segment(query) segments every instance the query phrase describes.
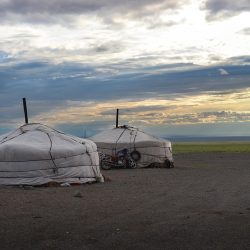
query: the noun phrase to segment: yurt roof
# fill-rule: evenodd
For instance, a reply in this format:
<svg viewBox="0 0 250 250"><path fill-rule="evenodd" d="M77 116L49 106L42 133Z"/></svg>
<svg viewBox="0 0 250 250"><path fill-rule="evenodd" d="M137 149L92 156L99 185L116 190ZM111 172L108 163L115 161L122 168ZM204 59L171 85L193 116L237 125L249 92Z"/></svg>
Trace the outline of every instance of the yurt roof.
<svg viewBox="0 0 250 250"><path fill-rule="evenodd" d="M90 139L97 143L99 142L112 143L124 143L145 142L154 142L165 141L163 142L168 143L171 145L170 141L164 140L165 139L160 139L154 136L148 134L142 131L137 128L124 125L117 128L109 129L103 131L91 137Z"/></svg>
<svg viewBox="0 0 250 250"><path fill-rule="evenodd" d="M68 157L84 152L92 152L96 150L96 145L91 141L86 139L82 139L74 136L68 135L42 124L36 123L26 124L11 132L7 134L0 136L0 145L5 146L5 148L11 148L11 155L9 149L7 154L1 154L1 160L6 159L4 160L8 160L14 157L16 161L21 160L34 160L37 158L42 159L47 157L50 158L49 151L53 150L53 157L55 158L63 156ZM82 146L79 147L80 143ZM56 145L56 147L52 146Z"/></svg>

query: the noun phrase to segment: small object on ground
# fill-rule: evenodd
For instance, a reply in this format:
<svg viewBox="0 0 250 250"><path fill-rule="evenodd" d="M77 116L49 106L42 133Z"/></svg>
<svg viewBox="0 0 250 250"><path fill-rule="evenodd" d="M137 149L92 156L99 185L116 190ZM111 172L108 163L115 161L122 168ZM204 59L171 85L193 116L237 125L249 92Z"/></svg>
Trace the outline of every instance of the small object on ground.
<svg viewBox="0 0 250 250"><path fill-rule="evenodd" d="M59 183L51 181L52 182L48 182L47 185L49 187L58 187L61 185Z"/></svg>
<svg viewBox="0 0 250 250"><path fill-rule="evenodd" d="M104 180L106 182L110 182L111 181L111 177L103 174Z"/></svg>
<svg viewBox="0 0 250 250"><path fill-rule="evenodd" d="M103 183L104 181L103 177L96 177L97 181L98 182Z"/></svg>
<svg viewBox="0 0 250 250"><path fill-rule="evenodd" d="M76 191L74 195L74 197L81 198L83 197L80 191Z"/></svg>
<svg viewBox="0 0 250 250"><path fill-rule="evenodd" d="M28 190L33 190L36 189L32 186L23 186L23 189Z"/></svg>
<svg viewBox="0 0 250 250"><path fill-rule="evenodd" d="M67 183L61 183L60 186L63 187L70 187L71 185L72 184L65 182Z"/></svg>
<svg viewBox="0 0 250 250"><path fill-rule="evenodd" d="M41 219L43 217L41 216L32 216L33 219Z"/></svg>

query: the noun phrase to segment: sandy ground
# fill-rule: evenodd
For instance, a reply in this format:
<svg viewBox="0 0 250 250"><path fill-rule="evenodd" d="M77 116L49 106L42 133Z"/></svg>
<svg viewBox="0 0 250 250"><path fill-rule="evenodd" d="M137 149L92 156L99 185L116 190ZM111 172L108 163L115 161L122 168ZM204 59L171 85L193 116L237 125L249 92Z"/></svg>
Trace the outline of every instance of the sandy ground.
<svg viewBox="0 0 250 250"><path fill-rule="evenodd" d="M25 190L20 188L0 188L0 249L121 249L238 249L250 249L250 154L202 153L204 154L180 154L175 156L176 168L172 169L153 169L119 170L105 171L113 180L104 184L95 184L71 187L38 188ZM74 197L75 192L80 192L82 197Z"/></svg>

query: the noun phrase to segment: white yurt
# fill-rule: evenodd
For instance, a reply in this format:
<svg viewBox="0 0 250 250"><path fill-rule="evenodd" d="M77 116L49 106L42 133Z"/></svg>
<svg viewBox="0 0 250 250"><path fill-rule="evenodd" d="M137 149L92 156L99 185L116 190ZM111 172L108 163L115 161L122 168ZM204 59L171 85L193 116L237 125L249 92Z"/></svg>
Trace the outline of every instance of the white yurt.
<svg viewBox="0 0 250 250"><path fill-rule="evenodd" d="M166 140L157 138L142 131L136 128L124 125L119 127L103 131L89 138L91 140L95 142L98 148L98 152L105 155L114 156L120 151L124 149L127 149L131 157L136 163L136 167L173 167L174 165L171 142Z"/></svg>
<svg viewBox="0 0 250 250"><path fill-rule="evenodd" d="M100 172L99 163L99 159L96 145L92 141L68 135L41 124L34 123L24 125L13 131L7 134L0 136L0 185L41 185L52 182L61 183L77 183L79 184L89 182L102 182L103 178Z"/></svg>

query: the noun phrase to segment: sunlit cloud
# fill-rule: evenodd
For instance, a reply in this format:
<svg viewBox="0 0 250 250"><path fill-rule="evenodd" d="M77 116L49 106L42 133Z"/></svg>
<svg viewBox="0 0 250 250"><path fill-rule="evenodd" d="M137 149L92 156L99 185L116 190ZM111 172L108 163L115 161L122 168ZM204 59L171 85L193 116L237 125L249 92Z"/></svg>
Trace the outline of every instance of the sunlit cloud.
<svg viewBox="0 0 250 250"><path fill-rule="evenodd" d="M145 100L131 101L125 99L113 102L91 102L71 101L64 104L49 112L37 114L32 117L32 121L44 123L54 126L67 123L70 124L79 124L83 125L96 122L104 122L108 128L114 126L115 114L115 109L119 107L121 116L121 122L131 125L137 126L139 125L143 127L148 125L165 124L194 124L201 123L232 122L249 122L250 120L249 104L250 98L250 88L235 93L211 94L204 94L196 96L184 96L169 100L149 99ZM228 110L223 110L226 106Z"/></svg>

